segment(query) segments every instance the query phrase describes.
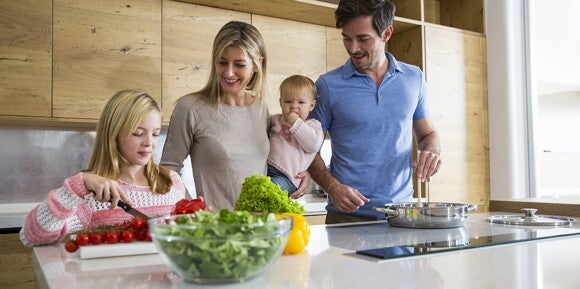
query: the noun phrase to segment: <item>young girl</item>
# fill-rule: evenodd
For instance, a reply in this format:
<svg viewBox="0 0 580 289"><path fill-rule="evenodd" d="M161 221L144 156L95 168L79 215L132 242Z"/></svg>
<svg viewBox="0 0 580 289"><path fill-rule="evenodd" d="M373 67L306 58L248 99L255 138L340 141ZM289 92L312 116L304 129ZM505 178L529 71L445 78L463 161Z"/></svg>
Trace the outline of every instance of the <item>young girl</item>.
<svg viewBox="0 0 580 289"><path fill-rule="evenodd" d="M48 195L47 200L35 207L28 215L20 233L20 239L25 246L43 245L60 241L69 233L104 225L113 225L134 218L116 205L119 198L151 217L169 215L175 203L185 197L185 188L177 173L160 166L154 162L153 153L158 143L162 117L159 105L150 95L137 90L125 90L117 93L106 104L97 126L95 145L87 169L65 180L63 187L51 191Z"/></svg>
<svg viewBox="0 0 580 289"><path fill-rule="evenodd" d="M300 183L301 179L297 177L300 172L305 172L321 147L324 139L324 134L319 121L314 119L307 119L309 112L315 108L317 94L315 84L310 78L299 75L294 75L285 79L280 86L280 105L283 113L270 116L270 150L268 158L268 167L267 174L275 184L279 184L282 189L287 191L289 195L295 198L300 198L303 194L293 195Z"/></svg>

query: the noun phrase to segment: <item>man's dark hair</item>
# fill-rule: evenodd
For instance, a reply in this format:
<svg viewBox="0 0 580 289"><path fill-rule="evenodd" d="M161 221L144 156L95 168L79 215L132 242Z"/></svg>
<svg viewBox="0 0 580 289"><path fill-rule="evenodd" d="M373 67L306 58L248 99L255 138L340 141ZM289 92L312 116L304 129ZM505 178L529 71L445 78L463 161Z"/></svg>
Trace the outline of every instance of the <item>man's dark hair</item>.
<svg viewBox="0 0 580 289"><path fill-rule="evenodd" d="M343 28L348 21L363 16L372 16L373 27L380 36L387 26L393 25L395 10L395 4L388 0L340 0L337 8L335 12L336 28Z"/></svg>

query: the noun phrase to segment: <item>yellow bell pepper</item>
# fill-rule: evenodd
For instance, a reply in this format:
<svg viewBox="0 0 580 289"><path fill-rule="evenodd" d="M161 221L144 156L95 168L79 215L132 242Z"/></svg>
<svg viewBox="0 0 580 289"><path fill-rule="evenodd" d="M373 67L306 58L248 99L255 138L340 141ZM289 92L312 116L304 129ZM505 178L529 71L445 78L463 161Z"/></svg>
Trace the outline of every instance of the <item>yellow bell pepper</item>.
<svg viewBox="0 0 580 289"><path fill-rule="evenodd" d="M287 244L283 252L285 254L297 254L303 251L308 244L310 233L310 229L309 224L305 218L305 217L300 214L290 213L285 213L277 215L281 218L288 217L293 217L293 226L291 231L290 231Z"/></svg>

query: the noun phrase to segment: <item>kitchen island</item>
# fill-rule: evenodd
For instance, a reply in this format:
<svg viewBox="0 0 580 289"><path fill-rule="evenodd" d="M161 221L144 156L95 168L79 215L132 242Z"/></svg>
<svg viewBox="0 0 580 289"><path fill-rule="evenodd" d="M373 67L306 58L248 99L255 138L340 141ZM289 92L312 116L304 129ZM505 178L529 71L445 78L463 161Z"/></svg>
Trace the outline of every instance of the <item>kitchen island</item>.
<svg viewBox="0 0 580 289"><path fill-rule="evenodd" d="M35 268L40 288L270 288L431 288L580 288L580 280L574 273L580 266L580 226L555 227L502 225L489 223L487 217L501 213L479 213L470 215L464 227L447 229L414 229L391 227L386 221L370 222L333 226L320 225L312 226L310 242L303 253L295 255L285 255L279 258L267 272L256 278L243 283L220 285L201 285L185 282L168 268L158 254L92 259L81 259L64 251L62 244L37 247L33 249ZM387 248L417 253L409 257L396 256L391 259L382 259L356 254L357 250ZM489 240L499 244L485 245L483 240ZM469 244L481 244L473 248L465 247Z"/></svg>

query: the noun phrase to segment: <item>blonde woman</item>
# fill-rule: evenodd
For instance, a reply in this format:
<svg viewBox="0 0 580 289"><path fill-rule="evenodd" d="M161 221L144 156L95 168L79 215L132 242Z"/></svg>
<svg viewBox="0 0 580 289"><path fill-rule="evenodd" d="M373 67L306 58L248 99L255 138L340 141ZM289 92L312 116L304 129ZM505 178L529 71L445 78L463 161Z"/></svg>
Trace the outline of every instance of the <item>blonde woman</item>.
<svg viewBox="0 0 580 289"><path fill-rule="evenodd" d="M162 117L159 105L151 96L139 90L125 90L117 93L108 101L99 120L97 127L95 144L87 170L80 172L65 180L62 187L51 191L45 201L33 209L28 215L20 233L21 242L27 246L43 245L60 241L69 233L99 226L117 224L133 218L117 205L119 198L152 217L170 214L176 202L185 197L185 189L178 174L155 163L153 156L161 129Z"/></svg>
<svg viewBox="0 0 580 289"><path fill-rule="evenodd" d="M169 129L162 156L161 164L175 171L181 171L185 159L190 155L197 196L204 197L206 204L216 209L228 208L233 209L240 193L242 184L245 178L255 173L266 174L266 160L269 152L268 129L268 110L265 103L265 90L267 74L267 57L263 39L258 30L250 24L236 21L225 23L214 39L212 54L212 66L206 86L199 91L183 96L177 101L171 117ZM305 191L308 187L310 179L305 173L299 190Z"/></svg>

